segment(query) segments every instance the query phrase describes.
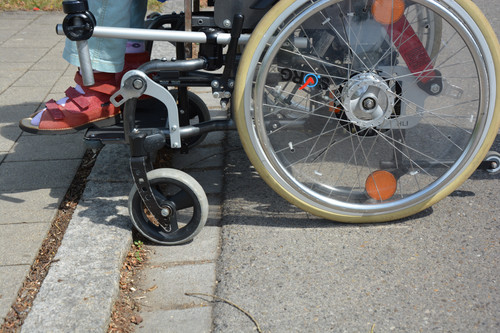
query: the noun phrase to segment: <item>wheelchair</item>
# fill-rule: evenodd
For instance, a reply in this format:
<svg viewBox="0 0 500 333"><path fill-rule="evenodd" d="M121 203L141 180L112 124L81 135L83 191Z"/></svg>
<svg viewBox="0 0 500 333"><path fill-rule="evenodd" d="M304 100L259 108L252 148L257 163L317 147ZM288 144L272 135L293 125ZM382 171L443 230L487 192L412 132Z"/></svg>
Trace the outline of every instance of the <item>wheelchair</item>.
<svg viewBox="0 0 500 333"><path fill-rule="evenodd" d="M91 85L93 79L87 41L91 36L146 40L150 49L158 40L175 44L176 58L154 59L123 75L120 90L110 99L115 106L122 106L122 119L112 127L88 129L85 138L90 148L119 142L129 145L131 173L135 183L129 197L130 216L135 228L148 239L161 244L179 244L192 240L207 221L208 203L202 187L186 173L173 169L153 169L150 157L165 146L187 152L211 131L237 130L248 158L267 184L290 203L317 216L334 221L354 223L391 221L412 215L431 206L451 193L480 166L493 175L500 171L500 154L489 150L498 133L500 122L499 98L500 48L494 32L478 8L469 0L213 0L208 2L213 10L199 11L199 1L186 0L184 13L154 14L148 17L145 29L98 27L84 0L64 1L66 19L56 30L78 43L82 75L86 84ZM213 120L199 97L188 91L188 87L209 87L227 114L226 120ZM156 106L141 106L141 95L150 95L157 102ZM190 57L188 45L199 44L198 56Z"/></svg>

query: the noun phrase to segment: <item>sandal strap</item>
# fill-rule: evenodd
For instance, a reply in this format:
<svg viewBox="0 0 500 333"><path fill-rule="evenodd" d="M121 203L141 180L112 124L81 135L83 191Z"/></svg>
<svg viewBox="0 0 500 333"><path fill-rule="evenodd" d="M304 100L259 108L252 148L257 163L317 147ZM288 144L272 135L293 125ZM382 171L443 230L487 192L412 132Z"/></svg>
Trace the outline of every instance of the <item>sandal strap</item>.
<svg viewBox="0 0 500 333"><path fill-rule="evenodd" d="M50 101L46 103L46 109L47 111L51 116L54 120L60 120L64 119L64 113L60 110L59 106L56 102L55 100L51 99Z"/></svg>
<svg viewBox="0 0 500 333"><path fill-rule="evenodd" d="M87 110L91 104L89 100L90 96L83 95L77 90L73 87L69 87L65 92L65 93L68 98L63 108L67 111L75 113L83 112ZM53 99L46 103L46 108L47 110L54 120L61 120L65 118L65 114L63 113L59 104L58 104Z"/></svg>
<svg viewBox="0 0 500 333"><path fill-rule="evenodd" d="M89 90L101 93L112 96L119 88L115 78L115 73L95 73L94 76L95 84L92 86L84 86L82 77L79 72L77 72L74 79L76 83L80 85L85 91Z"/></svg>
<svg viewBox="0 0 500 333"><path fill-rule="evenodd" d="M65 92L66 96L70 98L70 100L80 108L80 111L83 111L87 109L90 105L89 98L84 95L83 95L77 90L73 87L69 87Z"/></svg>
<svg viewBox="0 0 500 333"><path fill-rule="evenodd" d="M64 119L66 115L65 112L78 113L89 111L92 106L101 108L104 112L110 109L109 95L84 88L83 89L85 93L83 94L73 87L69 87L65 92L67 99L64 106L57 104L53 99L46 103L46 109L54 120L60 120Z"/></svg>

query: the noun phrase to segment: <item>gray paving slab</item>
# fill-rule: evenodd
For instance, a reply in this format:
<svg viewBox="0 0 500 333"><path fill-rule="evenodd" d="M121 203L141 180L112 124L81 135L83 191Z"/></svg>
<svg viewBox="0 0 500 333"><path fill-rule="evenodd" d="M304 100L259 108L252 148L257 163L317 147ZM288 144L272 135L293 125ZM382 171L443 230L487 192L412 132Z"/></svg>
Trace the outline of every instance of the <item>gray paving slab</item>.
<svg viewBox="0 0 500 333"><path fill-rule="evenodd" d="M66 70L63 75L65 77L69 77L73 78L75 75L76 71L76 67L71 65L67 65L69 66L66 69Z"/></svg>
<svg viewBox="0 0 500 333"><path fill-rule="evenodd" d="M134 331L148 333L153 332L176 333L190 332L203 333L207 333L211 332L212 317L211 314L212 310L211 307L196 307L182 310L173 310L149 312L145 312L140 315L144 321Z"/></svg>
<svg viewBox="0 0 500 333"><path fill-rule="evenodd" d="M500 296L495 280L499 273L498 259L500 255L498 240L498 190L499 177L486 177L480 170L455 193L437 204L430 210L396 223L361 225L339 224L313 217L303 212L297 212L259 179L252 177L252 171L241 150L230 151L227 160L222 239L222 253L218 263L218 280L217 295L232 301L248 311L258 320L263 331L278 332L369 332L374 323L376 331L384 332L437 331L497 331ZM228 311L224 304L217 303L214 310L215 332L251 332L254 328L252 323L238 312Z"/></svg>
<svg viewBox="0 0 500 333"><path fill-rule="evenodd" d="M221 131L219 132L212 132L208 133L206 137L200 145L200 147L209 147L215 145L223 146L222 145L225 138L225 133Z"/></svg>
<svg viewBox="0 0 500 333"><path fill-rule="evenodd" d="M107 328L113 303L118 293L120 270L124 258L130 247L132 241L127 206L127 197L102 193L95 188L91 199L87 193L86 200L80 203L74 214L66 232L62 243L55 258L57 262L53 264L39 292L31 310L22 328L22 332L67 332L71 331L92 332L104 332ZM93 191L87 187L86 192Z"/></svg>
<svg viewBox="0 0 500 333"><path fill-rule="evenodd" d="M60 76L52 87L50 91L50 94L47 99L53 99L57 101L59 99L65 96L64 92L66 91L68 87L75 87L76 83L75 84L74 78L77 68L73 66L69 66L69 68L72 68L72 75L70 76L66 76L64 75Z"/></svg>
<svg viewBox="0 0 500 333"><path fill-rule="evenodd" d="M21 286L25 276L26 276L30 269L30 265L15 265L11 266L0 266L0 284L1 288L0 295L0 314L2 314L2 319L5 314L7 314L13 302L16 300L18 291Z"/></svg>
<svg viewBox="0 0 500 333"><path fill-rule="evenodd" d="M0 69L0 81L2 82L2 86L0 86L0 92L4 90L6 88L10 86L24 74L24 72L19 70L7 69Z"/></svg>
<svg viewBox="0 0 500 333"><path fill-rule="evenodd" d="M208 194L207 196L209 204L209 213L208 218L205 226L220 227L220 223L222 215L222 194Z"/></svg>
<svg viewBox="0 0 500 333"><path fill-rule="evenodd" d="M220 229L217 227L205 227L194 239L192 242L181 246L172 246L172 247L153 245L148 246L151 256L148 262L148 266L151 267L163 266L167 267L174 264L185 263L194 263L215 262L219 253L219 239Z"/></svg>
<svg viewBox="0 0 500 333"><path fill-rule="evenodd" d="M128 198L129 193L131 188L131 183L125 182L118 182L110 181L106 182L101 180L97 181L91 180L87 182L87 186L84 193L82 194L81 201L82 205L89 205L95 201L102 203L106 202L106 198L112 198L117 197L124 198ZM112 205L113 203L113 199L108 202Z"/></svg>
<svg viewBox="0 0 500 333"><path fill-rule="evenodd" d="M22 18L18 17L20 16L15 17L12 15L7 14L6 12L2 12L1 14L0 12L0 19L4 22L9 23L7 24L2 24L0 31L11 31L15 33L16 33L33 22L33 19L29 18L28 19Z"/></svg>
<svg viewBox="0 0 500 333"><path fill-rule="evenodd" d="M40 59L49 51L49 47L40 47L36 48L30 47L21 47L17 48L10 48L6 49L2 48L0 50L0 63L14 63L18 62L23 63L34 63Z"/></svg>
<svg viewBox="0 0 500 333"><path fill-rule="evenodd" d="M40 104L44 99L49 91L49 88L45 87L31 87L28 89L25 87L10 87L8 90L4 91L0 97L0 101L1 105L14 106L16 105L29 103Z"/></svg>
<svg viewBox="0 0 500 333"><path fill-rule="evenodd" d="M64 49L65 45L65 38L63 37L57 37L60 38L57 44L52 47L43 57L40 61L49 60L51 60L55 62L59 62L63 61L66 67L66 65L70 65L62 59L62 53Z"/></svg>
<svg viewBox="0 0 500 333"><path fill-rule="evenodd" d="M56 24L61 24L65 16L65 14L61 11L57 11L55 12L44 12L43 15L38 16L37 18L33 20L33 24L35 27L42 26L48 26L49 29L54 28Z"/></svg>
<svg viewBox="0 0 500 333"><path fill-rule="evenodd" d="M196 171L188 173L198 181L203 188L207 195L212 194L221 193L223 185L223 169L214 169L216 170Z"/></svg>
<svg viewBox="0 0 500 333"><path fill-rule="evenodd" d="M140 303L144 309L153 308L156 310L166 310L184 308L205 305L207 302L199 298L186 296L185 293L205 293L214 294L215 268L215 263L207 263L205 264L172 266L167 268L163 267L152 267L139 273L139 277L141 281L141 289L135 293L136 297L145 297L140 299Z"/></svg>
<svg viewBox="0 0 500 333"><path fill-rule="evenodd" d="M0 210L3 214L0 218L0 227L5 224L25 223L34 222L43 222L52 221L56 214L59 205L67 190L66 188L43 188L45 189L28 190L16 192L0 192Z"/></svg>
<svg viewBox="0 0 500 333"><path fill-rule="evenodd" d="M21 11L3 11L5 12L0 12L0 18L3 20L21 20L26 21L25 24L26 25L30 24L32 21L39 17L43 15L42 13L27 12ZM17 28L20 29L24 26L22 24L18 23Z"/></svg>
<svg viewBox="0 0 500 333"><path fill-rule="evenodd" d="M130 149L128 145L108 145L101 151L92 171L88 178L89 181L102 182L122 182L131 183L132 179L129 160L130 154Z"/></svg>
<svg viewBox="0 0 500 333"><path fill-rule="evenodd" d="M2 231L2 238L6 244L0 252L0 266L13 265L31 265L50 227L50 221L46 221L41 223L27 223L5 224L1 225Z"/></svg>
<svg viewBox="0 0 500 333"><path fill-rule="evenodd" d="M86 149L83 139L83 133L80 132L75 134L42 136L32 135L24 135L16 141L15 145L12 148L9 155L4 162L35 161L43 161L49 158L55 160L77 159L81 159L85 153Z"/></svg>
<svg viewBox="0 0 500 333"><path fill-rule="evenodd" d="M12 85L15 87L47 87L52 88L54 84L58 81L62 73L61 72L48 70L44 71L38 71L30 70L20 78Z"/></svg>
<svg viewBox="0 0 500 333"><path fill-rule="evenodd" d="M58 160L35 161L17 162L3 162L0 166L0 191L21 191L45 188L68 188L80 164L81 159L69 159L64 161Z"/></svg>
<svg viewBox="0 0 500 333"><path fill-rule="evenodd" d="M41 49L50 48L57 44L60 41L61 37L57 36L53 37L44 33L35 33L32 31L23 31L13 35L6 41L2 44L2 48L8 48L14 50L27 47L32 48L39 48Z"/></svg>
<svg viewBox="0 0 500 333"><path fill-rule="evenodd" d="M32 69L36 71L53 71L60 72L64 74L69 64L62 59L63 58L59 58L53 59L55 58L51 55L46 56L41 59L35 64L33 65ZM59 54L63 52L58 50ZM76 71L76 67L72 67L75 68L75 73Z"/></svg>
<svg viewBox="0 0 500 333"><path fill-rule="evenodd" d="M27 71L33 64L30 62L15 62L13 63L3 64L0 68L0 73L20 72L23 73Z"/></svg>
<svg viewBox="0 0 500 333"><path fill-rule="evenodd" d="M2 122L0 126L2 127L7 126L18 127L18 123L21 118L32 114L39 108L40 102L27 102L22 104L6 105L0 106L0 115Z"/></svg>
<svg viewBox="0 0 500 333"><path fill-rule="evenodd" d="M175 164L175 167L181 170L203 168L222 168L223 164L223 160L222 158L224 151L222 145L215 145L211 147L204 145L197 149L193 149L192 152L184 155L180 158L178 158Z"/></svg>
<svg viewBox="0 0 500 333"><path fill-rule="evenodd" d="M9 39L12 35L16 33L16 31L12 30L0 30L0 44L4 42Z"/></svg>
<svg viewBox="0 0 500 333"><path fill-rule="evenodd" d="M17 140L21 135L21 131L18 126L0 126L0 151L9 152Z"/></svg>

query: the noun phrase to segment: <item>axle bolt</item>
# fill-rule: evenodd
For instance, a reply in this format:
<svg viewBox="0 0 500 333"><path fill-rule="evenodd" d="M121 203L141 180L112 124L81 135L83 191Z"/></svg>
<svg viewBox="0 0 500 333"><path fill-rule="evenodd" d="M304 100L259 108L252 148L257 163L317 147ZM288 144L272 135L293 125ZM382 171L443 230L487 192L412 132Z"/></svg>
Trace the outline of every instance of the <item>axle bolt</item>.
<svg viewBox="0 0 500 333"><path fill-rule="evenodd" d="M137 79L133 81L133 87L138 90L143 88L144 84L144 83L141 79Z"/></svg>
<svg viewBox="0 0 500 333"><path fill-rule="evenodd" d="M171 213L171 210L168 208L163 208L161 211L161 215L164 217L168 217Z"/></svg>
<svg viewBox="0 0 500 333"><path fill-rule="evenodd" d="M439 84L434 83L434 84L431 85L430 90L433 94L438 94L441 90L441 88Z"/></svg>
<svg viewBox="0 0 500 333"><path fill-rule="evenodd" d="M376 104L375 100L372 98L366 98L363 102L363 106L366 110L370 110L374 108Z"/></svg>

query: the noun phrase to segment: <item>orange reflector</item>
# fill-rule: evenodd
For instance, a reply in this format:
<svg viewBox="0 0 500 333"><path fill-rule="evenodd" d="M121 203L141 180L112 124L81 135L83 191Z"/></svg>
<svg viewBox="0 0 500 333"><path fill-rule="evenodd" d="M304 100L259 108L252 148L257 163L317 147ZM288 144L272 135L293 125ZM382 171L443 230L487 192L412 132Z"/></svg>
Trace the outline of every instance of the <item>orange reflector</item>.
<svg viewBox="0 0 500 333"><path fill-rule="evenodd" d="M402 0L374 0L372 7L372 13L376 21L382 24L387 25L398 21L402 16L404 12L405 8L404 1Z"/></svg>
<svg viewBox="0 0 500 333"><path fill-rule="evenodd" d="M397 181L393 174L387 171L379 170L369 175L366 180L365 184L365 188L368 195L372 198L379 201L386 200L390 198L395 194L397 186Z"/></svg>
<svg viewBox="0 0 500 333"><path fill-rule="evenodd" d="M329 96L331 100L330 99L329 106L329 110L330 112L339 113L341 112L340 108L336 107L334 101L335 103L335 97L332 92L329 92Z"/></svg>

